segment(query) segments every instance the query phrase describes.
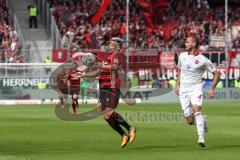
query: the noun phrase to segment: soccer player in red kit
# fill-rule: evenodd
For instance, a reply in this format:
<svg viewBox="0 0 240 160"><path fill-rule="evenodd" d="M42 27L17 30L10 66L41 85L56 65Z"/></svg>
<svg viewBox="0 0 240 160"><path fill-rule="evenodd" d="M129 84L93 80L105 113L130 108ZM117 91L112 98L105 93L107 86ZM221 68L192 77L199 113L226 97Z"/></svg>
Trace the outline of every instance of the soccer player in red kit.
<svg viewBox="0 0 240 160"><path fill-rule="evenodd" d="M78 97L80 90L80 78L76 77L75 75L77 71L75 69L73 72L72 70L69 74L68 72L67 78L68 90L69 93L72 97L72 104L73 114L76 114L77 113L77 109L79 106L78 101Z"/></svg>
<svg viewBox="0 0 240 160"><path fill-rule="evenodd" d="M72 99L72 104L73 114L75 114L77 113L78 103L78 95L80 91L80 78L75 76L75 75L77 72L77 63L76 66L68 72L67 73L63 71L64 72L60 72L57 77L57 83L58 89L61 94L60 97L60 101L63 106L64 104L64 96L62 95L71 95Z"/></svg>
<svg viewBox="0 0 240 160"><path fill-rule="evenodd" d="M99 97L101 106L102 113L103 111L104 118L111 127L117 132L121 135L122 139L121 147L125 147L126 146L128 142L133 143L134 140L136 135L136 130L133 126L132 128L119 113L115 111L119 102L120 92L120 88L121 80L118 72L121 68L120 60L121 58L121 54L120 52L122 44L122 40L119 38L113 38L110 40L109 47L108 45L110 54L107 59L107 60L102 63L102 64L96 66L100 69L99 70L91 72L78 72L79 77L91 77L98 76L99 78L100 93ZM127 129L128 133L127 135L121 126L125 127Z"/></svg>

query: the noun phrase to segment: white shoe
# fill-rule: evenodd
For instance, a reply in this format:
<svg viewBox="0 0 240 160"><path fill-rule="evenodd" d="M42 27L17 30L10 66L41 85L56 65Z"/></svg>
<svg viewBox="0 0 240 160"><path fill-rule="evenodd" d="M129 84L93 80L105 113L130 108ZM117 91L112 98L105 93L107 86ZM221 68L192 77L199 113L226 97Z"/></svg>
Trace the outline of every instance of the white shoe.
<svg viewBox="0 0 240 160"><path fill-rule="evenodd" d="M208 116L204 115L204 131L207 132L208 132L209 128L208 130L207 117Z"/></svg>
<svg viewBox="0 0 240 160"><path fill-rule="evenodd" d="M203 147L207 146L205 144L204 136L199 136L198 140L198 144L202 147Z"/></svg>

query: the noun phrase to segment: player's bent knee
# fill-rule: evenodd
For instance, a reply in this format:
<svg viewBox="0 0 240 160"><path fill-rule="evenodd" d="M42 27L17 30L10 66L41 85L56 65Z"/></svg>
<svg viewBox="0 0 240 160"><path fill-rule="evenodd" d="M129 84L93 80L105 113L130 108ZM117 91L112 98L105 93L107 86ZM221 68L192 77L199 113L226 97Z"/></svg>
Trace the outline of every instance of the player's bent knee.
<svg viewBox="0 0 240 160"><path fill-rule="evenodd" d="M105 120L109 120L111 118L109 116L104 114L104 118Z"/></svg>
<svg viewBox="0 0 240 160"><path fill-rule="evenodd" d="M114 112L114 110L110 109L107 109L103 110L104 119L106 119L106 120L111 118L111 117Z"/></svg>
<svg viewBox="0 0 240 160"><path fill-rule="evenodd" d="M193 114L193 110L192 109L188 107L189 108L184 109L183 111L184 117L187 117L185 118L192 116Z"/></svg>
<svg viewBox="0 0 240 160"><path fill-rule="evenodd" d="M192 105L193 110L196 114L196 112L201 112L201 106L199 105Z"/></svg>

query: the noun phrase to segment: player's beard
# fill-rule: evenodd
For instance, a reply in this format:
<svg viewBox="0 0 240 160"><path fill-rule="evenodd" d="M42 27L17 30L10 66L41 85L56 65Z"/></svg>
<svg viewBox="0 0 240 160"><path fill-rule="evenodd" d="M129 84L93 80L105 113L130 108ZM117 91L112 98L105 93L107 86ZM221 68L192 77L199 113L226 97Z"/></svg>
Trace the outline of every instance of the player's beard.
<svg viewBox="0 0 240 160"><path fill-rule="evenodd" d="M114 49L110 48L108 48L109 53L115 52L114 51Z"/></svg>
<svg viewBox="0 0 240 160"><path fill-rule="evenodd" d="M110 53L117 52L117 49L115 48L111 48L111 50L108 46L108 52Z"/></svg>
<svg viewBox="0 0 240 160"><path fill-rule="evenodd" d="M111 53L113 52L113 49L110 49L110 47L107 47L106 50L106 52Z"/></svg>
<svg viewBox="0 0 240 160"><path fill-rule="evenodd" d="M193 48L191 47L186 47L186 49L189 53Z"/></svg>

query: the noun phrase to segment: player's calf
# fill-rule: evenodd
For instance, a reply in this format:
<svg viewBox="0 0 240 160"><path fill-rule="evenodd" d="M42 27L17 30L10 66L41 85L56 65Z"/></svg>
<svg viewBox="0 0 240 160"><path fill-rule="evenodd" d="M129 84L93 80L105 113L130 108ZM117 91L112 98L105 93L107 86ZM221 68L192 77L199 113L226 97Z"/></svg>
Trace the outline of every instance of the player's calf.
<svg viewBox="0 0 240 160"><path fill-rule="evenodd" d="M121 135L122 139L121 148L125 147L129 141L130 140L130 136L124 132L124 131L121 127L119 122L118 121L118 115L114 110L110 108L106 108L103 112L104 116L104 118L113 129Z"/></svg>
<svg viewBox="0 0 240 160"><path fill-rule="evenodd" d="M59 95L60 104L63 106L64 104L64 96L63 95Z"/></svg>
<svg viewBox="0 0 240 160"><path fill-rule="evenodd" d="M116 120L114 112L115 112L114 110L110 108L106 108L103 112L104 118L113 129L117 132L123 137L125 134L124 130L120 127L120 125Z"/></svg>
<svg viewBox="0 0 240 160"><path fill-rule="evenodd" d="M72 104L73 114L76 114L77 113L78 103L78 95L74 94L72 96Z"/></svg>
<svg viewBox="0 0 240 160"><path fill-rule="evenodd" d="M114 111L113 116L114 116L116 121L117 121L117 123L126 128L129 134L130 139L130 143L133 143L135 139L136 135L136 128L132 127L119 113L115 112Z"/></svg>
<svg viewBox="0 0 240 160"><path fill-rule="evenodd" d="M209 128L208 129L207 116L206 115L202 116L204 117L204 128L205 132L208 132Z"/></svg>

